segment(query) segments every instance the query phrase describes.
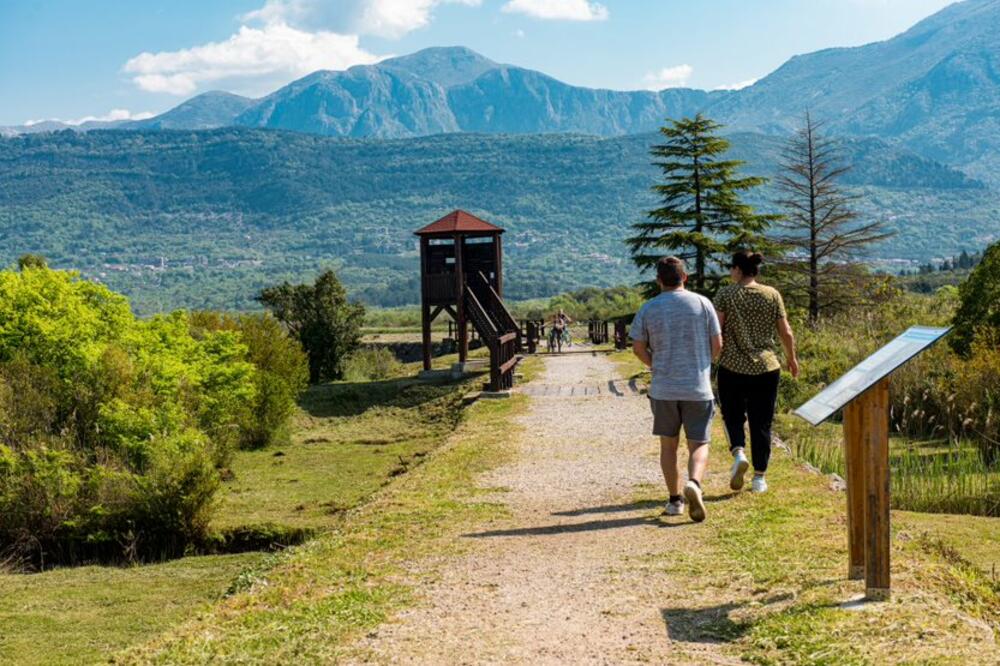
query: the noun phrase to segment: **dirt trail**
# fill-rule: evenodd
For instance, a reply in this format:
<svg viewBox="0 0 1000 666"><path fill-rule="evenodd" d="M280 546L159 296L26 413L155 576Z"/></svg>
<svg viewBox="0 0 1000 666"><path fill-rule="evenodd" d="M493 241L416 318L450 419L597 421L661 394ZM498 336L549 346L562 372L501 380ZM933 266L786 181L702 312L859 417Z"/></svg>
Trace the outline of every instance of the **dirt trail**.
<svg viewBox="0 0 1000 666"><path fill-rule="evenodd" d="M633 501L639 484L661 484L655 440L649 435L650 417L646 398L629 391L592 391L531 392L531 408L520 419L523 433L517 460L481 478L480 485L506 489L495 497L509 506L511 519L482 526L460 537L475 542L466 554L445 563L437 576L419 586L420 601L364 639L355 654L358 662L425 664L740 663L723 653L719 642L686 642L685 637L698 636L697 625L717 619L727 601L689 581L671 565L670 553L697 550L706 526L693 525L685 518L664 519L661 503ZM533 386L591 387L608 386L616 370L604 355L579 354L547 358L545 374ZM724 479L715 478L708 490Z"/></svg>

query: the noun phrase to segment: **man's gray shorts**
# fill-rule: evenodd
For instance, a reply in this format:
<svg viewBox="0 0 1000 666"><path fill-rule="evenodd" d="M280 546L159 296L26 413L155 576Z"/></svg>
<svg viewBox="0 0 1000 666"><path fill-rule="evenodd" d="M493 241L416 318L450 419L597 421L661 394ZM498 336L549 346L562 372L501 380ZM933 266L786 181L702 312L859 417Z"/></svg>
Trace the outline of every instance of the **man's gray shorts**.
<svg viewBox="0 0 1000 666"><path fill-rule="evenodd" d="M650 404L654 419L653 432L654 436L678 437L682 424L687 440L693 442L709 442L711 438L711 427L714 414L714 404L712 400L695 401L677 400L658 400L650 398Z"/></svg>

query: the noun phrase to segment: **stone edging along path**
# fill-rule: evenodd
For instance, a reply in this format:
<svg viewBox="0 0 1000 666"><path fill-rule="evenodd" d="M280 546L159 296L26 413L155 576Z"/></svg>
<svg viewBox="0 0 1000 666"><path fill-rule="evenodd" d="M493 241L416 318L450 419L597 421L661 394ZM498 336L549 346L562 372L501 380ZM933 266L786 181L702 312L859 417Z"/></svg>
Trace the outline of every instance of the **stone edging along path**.
<svg viewBox="0 0 1000 666"><path fill-rule="evenodd" d="M706 533L685 518L664 519L660 501L636 501L638 489L661 484L655 440L650 435L649 407L636 386L615 378L613 365L604 355L578 355L547 357L545 376L519 390L532 397L529 409L521 417L517 459L481 477L480 487L504 489L490 498L506 504L511 517L476 527L456 537L472 543L464 554L442 563L430 581L419 573L418 602L372 632L352 649L356 663L465 664L700 663L733 664L741 661L723 651L722 643L686 639L698 633L688 629L726 604L739 590L707 591L690 582L669 560L697 551Z"/></svg>

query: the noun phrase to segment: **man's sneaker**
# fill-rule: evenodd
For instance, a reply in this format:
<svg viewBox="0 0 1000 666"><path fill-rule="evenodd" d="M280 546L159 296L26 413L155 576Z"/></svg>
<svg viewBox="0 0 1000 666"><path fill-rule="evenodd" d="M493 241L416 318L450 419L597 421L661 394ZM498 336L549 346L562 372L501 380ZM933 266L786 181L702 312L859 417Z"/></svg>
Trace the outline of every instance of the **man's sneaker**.
<svg viewBox="0 0 1000 666"><path fill-rule="evenodd" d="M744 482L744 477L750 465L745 453L742 449L738 449L734 457L734 461L731 469L730 488L735 491L742 489Z"/></svg>
<svg viewBox="0 0 1000 666"><path fill-rule="evenodd" d="M701 522L705 520L706 512L701 489L698 485L692 481L688 481L685 486L684 491L684 497L689 508L689 515L694 522Z"/></svg>
<svg viewBox="0 0 1000 666"><path fill-rule="evenodd" d="M754 475L752 483L752 492L757 493L765 493L768 489L768 485L766 480L763 475Z"/></svg>
<svg viewBox="0 0 1000 666"><path fill-rule="evenodd" d="M674 502L669 502L666 504L665 515L670 516L678 516L683 514L684 508L684 500L679 500Z"/></svg>

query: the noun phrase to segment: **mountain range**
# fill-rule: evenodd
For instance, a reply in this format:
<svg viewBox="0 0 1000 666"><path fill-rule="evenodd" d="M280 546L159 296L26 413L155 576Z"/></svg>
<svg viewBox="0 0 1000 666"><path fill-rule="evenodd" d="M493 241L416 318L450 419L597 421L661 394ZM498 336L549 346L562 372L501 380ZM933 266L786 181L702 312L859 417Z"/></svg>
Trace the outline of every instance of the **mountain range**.
<svg viewBox="0 0 1000 666"><path fill-rule="evenodd" d="M970 175L994 183L1000 180L1000 0L964 0L948 7L892 39L859 47L829 49L795 57L748 88L736 91L704 91L676 87L656 92L602 90L573 86L534 70L497 63L464 47L439 47L342 71L317 71L257 100L220 92L207 92L148 120L85 124L81 129L206 129L229 126L277 129L344 137L401 138L453 132L506 133L577 133L612 136L653 131L667 119L703 112L727 125L730 129L783 135L798 126L806 109L828 124L829 131L846 136L873 136L967 171ZM49 121L26 128L6 128L6 133L49 131L66 127Z"/></svg>
<svg viewBox="0 0 1000 666"><path fill-rule="evenodd" d="M30 251L45 254L54 266L72 268L130 295L138 311L148 313L176 307L240 309L256 307L252 297L264 284L309 278L319 266L334 265L354 295L377 305L411 304L418 297L412 231L453 208L463 208L507 228L508 295L533 298L585 286L609 286L637 279L621 240L655 203L650 190L658 175L648 155L663 119L704 112L726 124L734 158L746 160L745 173L775 176L784 142L808 108L840 142L851 169L844 178L866 219L883 219L898 234L872 251L870 260L888 269L981 248L1000 237L1000 233L1000 0L964 0L885 42L798 56L752 86L738 91L663 90L626 92L575 87L536 71L497 63L462 47L434 48L341 72L317 71L257 100L221 92L203 93L154 118L72 126L44 122L25 128L1 128L0 172L0 265ZM773 210L773 191L762 189L750 203Z"/></svg>

